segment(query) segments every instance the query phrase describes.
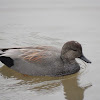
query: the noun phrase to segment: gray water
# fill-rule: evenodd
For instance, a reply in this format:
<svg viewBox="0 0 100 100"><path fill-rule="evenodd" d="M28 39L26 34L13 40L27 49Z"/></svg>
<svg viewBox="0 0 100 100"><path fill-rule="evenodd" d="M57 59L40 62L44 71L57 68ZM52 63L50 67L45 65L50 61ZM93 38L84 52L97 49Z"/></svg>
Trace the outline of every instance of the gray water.
<svg viewBox="0 0 100 100"><path fill-rule="evenodd" d="M30 46L45 45L49 45L57 47L62 47L63 44L67 41L74 40L80 42L82 45L84 54L88 59L92 61L92 64L86 64L82 62L83 61L76 59L80 63L81 69L79 72L73 75L66 76L60 77L43 77L25 76L10 69L5 66L1 63L0 64L0 100L53 100L51 99L58 100L100 100L100 63L99 65L100 59L100 5L100 1L98 0L0 0L0 48L11 47Z"/></svg>

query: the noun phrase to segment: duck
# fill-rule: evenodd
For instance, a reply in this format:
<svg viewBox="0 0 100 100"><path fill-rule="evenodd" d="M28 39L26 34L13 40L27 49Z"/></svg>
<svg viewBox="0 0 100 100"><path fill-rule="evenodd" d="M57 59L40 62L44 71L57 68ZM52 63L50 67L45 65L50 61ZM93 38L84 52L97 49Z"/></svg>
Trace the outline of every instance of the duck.
<svg viewBox="0 0 100 100"><path fill-rule="evenodd" d="M76 73L80 70L80 66L76 60L76 58L78 58L82 60L87 63L91 63L91 61L87 59L84 55L82 51L82 47L81 44L76 41L68 41L63 45L62 49L59 49L55 47L51 46L44 46L30 47L26 47L8 48L4 48L0 49L0 61L8 67L16 71L25 75L38 76L63 76L72 74Z"/></svg>

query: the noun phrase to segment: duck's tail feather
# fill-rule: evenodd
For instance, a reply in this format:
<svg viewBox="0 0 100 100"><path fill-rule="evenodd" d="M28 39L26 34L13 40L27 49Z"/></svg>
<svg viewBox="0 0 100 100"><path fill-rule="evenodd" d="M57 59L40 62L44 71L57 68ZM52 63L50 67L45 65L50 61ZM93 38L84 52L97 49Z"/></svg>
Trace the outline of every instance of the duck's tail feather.
<svg viewBox="0 0 100 100"><path fill-rule="evenodd" d="M6 66L10 67L14 65L14 63L13 59L12 59L9 57L4 56L0 56L0 61L6 65ZM1 52L0 54L2 55Z"/></svg>
<svg viewBox="0 0 100 100"><path fill-rule="evenodd" d="M0 51L0 55L4 54L4 53L1 49Z"/></svg>

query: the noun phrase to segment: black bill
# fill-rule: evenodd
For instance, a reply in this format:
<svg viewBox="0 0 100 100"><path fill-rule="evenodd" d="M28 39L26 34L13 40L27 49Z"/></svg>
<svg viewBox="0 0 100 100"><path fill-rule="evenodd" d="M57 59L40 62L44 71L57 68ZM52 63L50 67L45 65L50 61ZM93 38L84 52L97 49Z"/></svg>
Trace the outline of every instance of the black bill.
<svg viewBox="0 0 100 100"><path fill-rule="evenodd" d="M91 63L91 61L87 59L83 54L80 58L79 56L80 59L88 63Z"/></svg>

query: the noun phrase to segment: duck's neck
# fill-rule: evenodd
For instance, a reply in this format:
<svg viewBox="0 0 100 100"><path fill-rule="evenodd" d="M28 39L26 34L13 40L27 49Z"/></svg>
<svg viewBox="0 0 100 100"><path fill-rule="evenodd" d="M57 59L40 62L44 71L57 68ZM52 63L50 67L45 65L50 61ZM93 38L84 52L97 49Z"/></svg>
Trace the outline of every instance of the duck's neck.
<svg viewBox="0 0 100 100"><path fill-rule="evenodd" d="M64 59L62 58L64 66L64 72L66 75L73 74L79 71L80 70L80 66L79 65L76 61L75 59L71 60L67 59Z"/></svg>
<svg viewBox="0 0 100 100"><path fill-rule="evenodd" d="M61 54L61 58L65 65L66 64L71 64L76 63L76 60L74 59L69 59L69 57L66 57L66 58L62 55Z"/></svg>

